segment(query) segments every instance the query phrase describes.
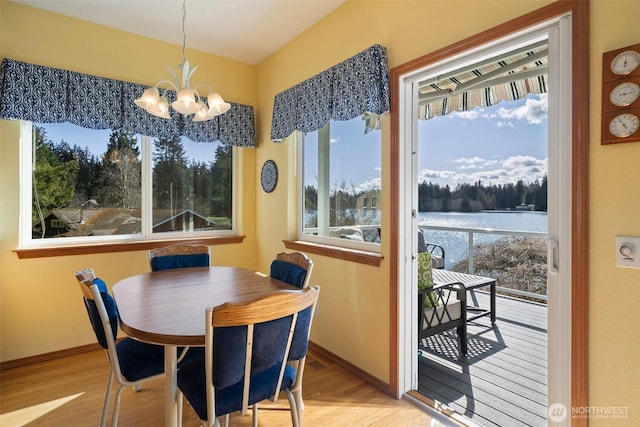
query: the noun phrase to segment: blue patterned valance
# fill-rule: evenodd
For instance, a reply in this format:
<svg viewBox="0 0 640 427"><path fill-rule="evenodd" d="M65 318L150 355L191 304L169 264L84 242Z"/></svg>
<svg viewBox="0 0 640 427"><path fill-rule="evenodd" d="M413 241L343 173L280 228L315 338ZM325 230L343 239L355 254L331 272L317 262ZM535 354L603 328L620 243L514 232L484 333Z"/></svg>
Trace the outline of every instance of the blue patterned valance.
<svg viewBox="0 0 640 427"><path fill-rule="evenodd" d="M195 122L172 110L170 121L149 114L135 105L132 101L139 97L147 87L143 85L27 63L4 58L0 75L0 119L18 119L41 123L56 123L67 122L90 129L112 129L123 128L133 132L158 138L169 138L175 135L185 136L196 142L208 142L219 141L229 145L255 148L256 142L253 106L232 103L228 112L209 121ZM168 92L168 98L175 97L175 93Z"/></svg>
<svg viewBox="0 0 640 427"><path fill-rule="evenodd" d="M390 107L389 94L389 75L385 48L379 45L375 45L352 57L276 95L274 102L271 136L272 141L280 141L295 131L310 132L320 129L330 120L349 120L367 113L380 114L388 112Z"/></svg>

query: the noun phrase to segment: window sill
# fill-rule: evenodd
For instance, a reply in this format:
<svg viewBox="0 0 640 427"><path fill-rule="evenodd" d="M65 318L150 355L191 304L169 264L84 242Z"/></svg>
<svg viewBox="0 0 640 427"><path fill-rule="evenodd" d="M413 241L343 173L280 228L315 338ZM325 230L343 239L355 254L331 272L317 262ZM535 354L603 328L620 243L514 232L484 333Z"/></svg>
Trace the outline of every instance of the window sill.
<svg viewBox="0 0 640 427"><path fill-rule="evenodd" d="M66 246L20 249L13 250L17 253L19 259L39 258L61 256L81 255L146 250L174 244L213 245L218 245L240 243L244 240L244 236L225 236L223 237L215 237L184 239L158 240L148 240L136 242L123 242L113 243L91 244L76 246Z"/></svg>
<svg viewBox="0 0 640 427"><path fill-rule="evenodd" d="M285 240L284 243L287 249L297 250L338 259L379 267L383 259L382 255L378 253L339 247L302 241L297 240L293 241Z"/></svg>

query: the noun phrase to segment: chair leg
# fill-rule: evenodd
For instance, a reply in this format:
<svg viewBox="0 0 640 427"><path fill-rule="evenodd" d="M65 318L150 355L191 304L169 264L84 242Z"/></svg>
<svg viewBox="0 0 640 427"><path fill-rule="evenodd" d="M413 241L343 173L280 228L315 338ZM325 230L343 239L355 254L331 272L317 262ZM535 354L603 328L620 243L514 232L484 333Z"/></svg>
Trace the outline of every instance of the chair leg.
<svg viewBox="0 0 640 427"><path fill-rule="evenodd" d="M177 410L178 426L182 426L183 403L183 395L179 388L178 390L177 388L177 398L176 396L177 402Z"/></svg>
<svg viewBox="0 0 640 427"><path fill-rule="evenodd" d="M258 427L258 404L257 402L252 405L252 426L254 427Z"/></svg>
<svg viewBox="0 0 640 427"><path fill-rule="evenodd" d="M285 393L289 402L293 427L302 427L302 416L300 408L297 403L298 395L297 393L293 393L289 390L285 390Z"/></svg>
<svg viewBox="0 0 640 427"><path fill-rule="evenodd" d="M110 396L112 388L114 376L113 372L110 368L110 371L106 389L101 418L100 427L106 427L106 423L109 404Z"/></svg>
<svg viewBox="0 0 640 427"><path fill-rule="evenodd" d="M116 395L114 405L113 415L112 422L112 427L117 427L119 414L120 405L121 399L121 395L124 388L121 384L116 392Z"/></svg>
<svg viewBox="0 0 640 427"><path fill-rule="evenodd" d="M297 404L298 407L300 411L304 411L305 407L304 406L304 401L302 395L302 383L300 383L298 389L293 392L299 393ZM292 365L296 371L298 371L299 361L296 361L292 363Z"/></svg>
<svg viewBox="0 0 640 427"><path fill-rule="evenodd" d="M460 341L460 350L461 356L466 356L468 352L467 336L466 325L458 326L457 330Z"/></svg>

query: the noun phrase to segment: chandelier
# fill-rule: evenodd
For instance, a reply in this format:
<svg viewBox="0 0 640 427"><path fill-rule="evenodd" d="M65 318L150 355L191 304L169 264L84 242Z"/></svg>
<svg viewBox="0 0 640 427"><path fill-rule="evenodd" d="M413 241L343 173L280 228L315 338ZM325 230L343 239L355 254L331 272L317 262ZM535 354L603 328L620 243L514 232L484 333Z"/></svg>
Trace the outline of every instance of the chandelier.
<svg viewBox="0 0 640 427"><path fill-rule="evenodd" d="M196 122L209 120L228 111L231 105L225 102L219 94L212 91L211 87L207 85L199 85L192 90L190 80L197 67L191 67L186 59L186 32L185 28L186 14L186 0L183 0L182 21L183 42L182 46L183 60L182 64L178 64L178 68L182 72L180 80L170 66L167 67L174 81L161 80L152 87L146 89L140 97L133 101L136 105L154 116L170 119L169 110L169 104L176 111L185 116L194 114L193 121ZM170 89L176 92L176 100L170 104L166 95ZM206 105L203 97L197 90L202 87L207 87ZM159 89L163 90L161 97Z"/></svg>

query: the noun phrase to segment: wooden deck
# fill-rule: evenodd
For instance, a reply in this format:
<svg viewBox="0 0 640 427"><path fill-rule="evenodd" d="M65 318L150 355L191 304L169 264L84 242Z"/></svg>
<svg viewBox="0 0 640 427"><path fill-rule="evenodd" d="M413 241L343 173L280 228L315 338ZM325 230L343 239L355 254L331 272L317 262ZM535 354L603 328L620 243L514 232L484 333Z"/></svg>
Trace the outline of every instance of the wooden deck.
<svg viewBox="0 0 640 427"><path fill-rule="evenodd" d="M419 372L419 392L429 398L444 404L479 424L487 426L547 426L547 307L543 304L533 303L513 298L497 296L496 307L497 317L495 326L491 327L490 321L486 316L468 324L468 342L469 346L467 358L459 359L458 344L455 329L426 339L420 343ZM475 291L480 306L488 306L489 300L487 293Z"/></svg>

